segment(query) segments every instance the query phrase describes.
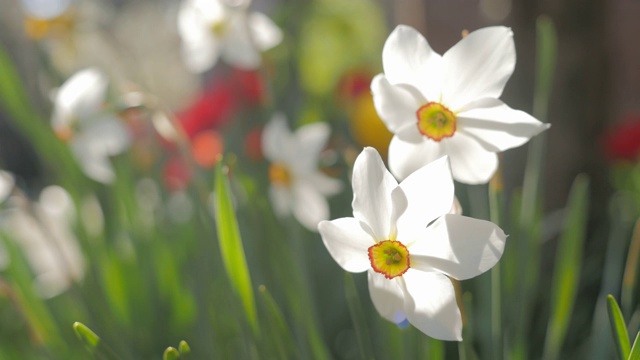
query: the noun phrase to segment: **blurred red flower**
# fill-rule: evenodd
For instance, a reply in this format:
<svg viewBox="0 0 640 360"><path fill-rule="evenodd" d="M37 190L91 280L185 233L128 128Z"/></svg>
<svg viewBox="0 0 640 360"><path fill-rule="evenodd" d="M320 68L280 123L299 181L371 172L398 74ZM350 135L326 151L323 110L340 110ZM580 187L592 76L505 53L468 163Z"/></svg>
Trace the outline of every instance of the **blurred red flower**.
<svg viewBox="0 0 640 360"><path fill-rule="evenodd" d="M603 135L603 145L605 153L610 160L629 160L634 161L639 160L640 150L640 115L628 116L627 119L611 128Z"/></svg>

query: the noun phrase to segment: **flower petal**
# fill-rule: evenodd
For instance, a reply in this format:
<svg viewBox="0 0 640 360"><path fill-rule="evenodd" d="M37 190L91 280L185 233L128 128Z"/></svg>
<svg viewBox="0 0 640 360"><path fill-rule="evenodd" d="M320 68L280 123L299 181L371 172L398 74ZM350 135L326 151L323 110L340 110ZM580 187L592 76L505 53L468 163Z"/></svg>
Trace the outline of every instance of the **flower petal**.
<svg viewBox="0 0 640 360"><path fill-rule="evenodd" d="M396 323L402 322L406 317L404 309L404 293L399 278L388 279L383 275L370 270L368 273L368 284L370 296L375 308L382 317L389 321Z"/></svg>
<svg viewBox="0 0 640 360"><path fill-rule="evenodd" d="M505 85L514 70L516 59L513 34L510 28L502 27L487 27L473 32L464 38L450 49L443 55L444 71L444 77L442 89L442 102L454 112L468 103L482 97L490 97L497 98L501 95Z"/></svg>
<svg viewBox="0 0 640 360"><path fill-rule="evenodd" d="M406 292L404 309L410 323L419 330L431 337L441 340L462 340L462 322L461 313L456 302L455 291L450 279L438 272L426 272L410 269L403 276Z"/></svg>
<svg viewBox="0 0 640 360"><path fill-rule="evenodd" d="M383 50L383 65L385 76L391 85L406 84L416 87L430 101L439 101L442 77L442 57L433 51L425 38L415 29L405 25L398 25L386 40Z"/></svg>
<svg viewBox="0 0 640 360"><path fill-rule="evenodd" d="M223 38L220 39L221 45L221 56L226 63L244 70L250 70L257 69L261 63L261 55L254 42L248 24L248 14L240 11L234 11L232 15L228 18L229 24Z"/></svg>
<svg viewBox="0 0 640 360"><path fill-rule="evenodd" d="M409 142L396 135L392 139L389 148L388 162L391 172L400 180L404 179L413 172L425 165L445 155L445 149L437 142L424 138L418 143Z"/></svg>
<svg viewBox="0 0 640 360"><path fill-rule="evenodd" d="M481 184L489 181L497 169L498 165L498 159L496 154L487 150L483 147L476 140L461 132L457 132L453 137L440 141L444 147L444 151L450 158L452 171L454 179L462 183L469 184Z"/></svg>
<svg viewBox="0 0 640 360"><path fill-rule="evenodd" d="M320 154L326 144L330 134L330 128L328 124L324 122L317 122L311 124L305 125L297 129L294 134L295 147L296 151L292 159L294 166L299 173L309 173L317 169Z"/></svg>
<svg viewBox="0 0 640 360"><path fill-rule="evenodd" d="M56 95L52 119L52 124L53 128L70 127L73 120L85 120L100 111L102 104L105 99L108 83L107 77L100 71L96 68L87 68L76 73L67 80L59 89Z"/></svg>
<svg viewBox="0 0 640 360"><path fill-rule="evenodd" d="M289 154L293 153L292 140L293 136L287 125L286 117L281 113L276 113L265 127L262 134L262 141L261 141L263 153L267 159L273 162L284 162L289 163Z"/></svg>
<svg viewBox="0 0 640 360"><path fill-rule="evenodd" d="M388 172L377 151L370 147L366 147L357 158L354 165L352 180L352 184L354 196L352 204L354 217L368 225L372 230L376 240L383 240L388 238L390 234L390 222L392 209L391 196L392 190L397 187L397 183L393 176Z"/></svg>
<svg viewBox="0 0 640 360"><path fill-rule="evenodd" d="M391 132L397 133L400 129L409 124L414 124L418 121L416 113L422 104L420 100L406 88L410 86L397 86L391 85L386 77L382 74L378 74L371 82L371 89L373 96L374 103L377 113ZM418 132L416 127L416 133Z"/></svg>
<svg viewBox="0 0 640 360"><path fill-rule="evenodd" d="M13 190L15 184L15 180L12 174L6 171L0 170L0 204L10 195Z"/></svg>
<svg viewBox="0 0 640 360"><path fill-rule="evenodd" d="M254 12L249 15L249 25L253 40L256 46L259 50L264 51L273 48L281 42L283 37L282 31L280 29L269 17L262 13L258 12Z"/></svg>
<svg viewBox="0 0 640 360"><path fill-rule="evenodd" d="M404 232L412 232L413 229L425 229L429 223L438 217L448 212L452 207L454 199L454 185L452 177L448 157L443 157L428 164L414 172L401 182L398 188L394 190L392 197L396 200L396 193L403 192L407 200L407 206L405 210L399 217L396 222L398 233L398 239L402 242ZM394 209L397 207L394 200Z"/></svg>
<svg viewBox="0 0 640 360"><path fill-rule="evenodd" d="M203 72L215 65L219 56L219 43L214 37L210 28L210 23L224 21L224 8L216 1L203 1L185 0L182 4L178 13L177 23L179 32L182 42L182 56L188 69L193 72L198 73Z"/></svg>
<svg viewBox="0 0 640 360"><path fill-rule="evenodd" d="M542 123L530 115L522 111L512 109L501 101L497 99L486 98L474 102L466 106L464 111L460 112L457 117L458 125L458 131L463 132L473 137L487 150L493 152L498 152L520 146L525 143L532 137L547 129L551 125Z"/></svg>
<svg viewBox="0 0 640 360"><path fill-rule="evenodd" d="M437 220L427 228L427 237L423 240L415 242L410 248L412 268L425 271L437 270L459 280L465 280L479 275L493 267L502 256L507 236L499 227L491 222L452 214L447 214Z"/></svg>
<svg viewBox="0 0 640 360"><path fill-rule="evenodd" d="M269 197L275 213L277 217L283 218L287 216L291 213L291 195L287 187L281 186L271 186L269 189Z"/></svg>
<svg viewBox="0 0 640 360"><path fill-rule="evenodd" d="M349 272L363 272L372 266L368 257L368 248L376 243L371 235L364 230L361 222L354 218L340 218L330 221L323 221L319 223L318 230L327 249L335 261L345 270Z"/></svg>
<svg viewBox="0 0 640 360"><path fill-rule="evenodd" d="M303 182L296 182L293 186L293 193L294 199L292 211L295 218L304 226L313 231L317 231L319 222L329 219L329 205L323 195L309 183Z"/></svg>
<svg viewBox="0 0 640 360"><path fill-rule="evenodd" d="M316 171L311 175L306 178L319 192L325 196L331 196L336 194L342 191L343 187L343 183L339 180L328 176L320 172Z"/></svg>

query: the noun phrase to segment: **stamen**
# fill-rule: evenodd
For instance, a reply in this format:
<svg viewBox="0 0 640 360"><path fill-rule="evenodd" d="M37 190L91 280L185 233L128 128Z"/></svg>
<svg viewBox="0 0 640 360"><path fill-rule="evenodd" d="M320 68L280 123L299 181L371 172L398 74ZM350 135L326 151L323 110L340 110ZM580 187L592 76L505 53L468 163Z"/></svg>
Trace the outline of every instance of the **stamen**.
<svg viewBox="0 0 640 360"><path fill-rule="evenodd" d="M410 261L408 249L399 241L389 240L379 242L375 245L371 246L368 250L369 257L373 270L384 275L388 279L403 275L410 267Z"/></svg>
<svg viewBox="0 0 640 360"><path fill-rule="evenodd" d="M291 185L291 175L288 169L284 164L280 163L272 163L269 168L269 178L272 184L276 185L287 186Z"/></svg>

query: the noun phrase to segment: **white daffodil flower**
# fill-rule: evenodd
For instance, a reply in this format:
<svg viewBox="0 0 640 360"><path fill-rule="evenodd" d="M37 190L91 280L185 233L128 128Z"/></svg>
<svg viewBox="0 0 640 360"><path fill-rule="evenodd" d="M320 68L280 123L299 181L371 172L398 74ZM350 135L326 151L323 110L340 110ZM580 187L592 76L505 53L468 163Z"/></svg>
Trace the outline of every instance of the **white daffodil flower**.
<svg viewBox="0 0 640 360"><path fill-rule="evenodd" d="M266 126L262 135L262 148L265 158L270 161L269 174L271 185L269 195L276 214L282 218L291 214L303 225L312 231L316 231L318 223L329 218L329 207L325 197L336 194L342 190L342 183L321 173L318 168L319 154L326 144L330 133L330 127L325 123L316 123L302 126L293 133L289 130L284 116L278 113Z"/></svg>
<svg viewBox="0 0 640 360"><path fill-rule="evenodd" d="M52 122L52 126L58 137L67 142L83 170L90 178L103 183L111 183L116 176L108 157L119 154L126 150L131 142L130 133L117 116L103 111L102 107L105 100L108 83L106 76L95 68L89 68L78 72L71 77L60 87L55 95Z"/></svg>
<svg viewBox="0 0 640 360"><path fill-rule="evenodd" d="M454 186L448 159L443 157L419 169L399 184L385 167L377 151L372 148L365 148L355 161L352 180L354 196L352 205L354 217L321 222L318 227L324 243L334 260L347 272L367 272L370 295L375 308L386 319L398 324L407 320L426 335L443 340L461 340L462 324L461 314L456 302L456 295L450 278L462 280L477 276L494 266L503 253L506 236L500 228L491 222L450 214L454 200Z"/></svg>
<svg viewBox="0 0 640 360"><path fill-rule="evenodd" d="M384 73L376 76L371 84L376 110L394 136L389 147L389 167L396 177L403 179L422 166L445 155L449 155L454 179L463 183L476 184L488 182L498 167L497 152L519 146L549 127L524 112L512 109L498 99L515 66L515 51L512 31L505 27L489 27L472 32L441 56L433 51L424 37L410 26L399 25L391 34L384 45L382 57Z"/></svg>
<svg viewBox="0 0 640 360"><path fill-rule="evenodd" d="M231 5L230 1L220 0L184 0L178 13L178 29L183 42L183 57L188 68L194 72L203 72L214 66L220 56L228 64L245 69L257 69L261 63L261 53L279 44L282 40L282 32L266 15L258 12L248 12L250 1L242 1L238 4Z"/></svg>
<svg viewBox="0 0 640 360"><path fill-rule="evenodd" d="M71 197L63 188L56 186L50 186L42 190L38 202L31 205L19 203L7 212L7 231L12 238L17 241L21 248L36 277L34 283L40 295L44 298L51 298L65 291L74 282L80 281L84 274L85 262L78 241L72 231L71 225L75 218L75 209ZM15 201L25 201L16 197Z"/></svg>

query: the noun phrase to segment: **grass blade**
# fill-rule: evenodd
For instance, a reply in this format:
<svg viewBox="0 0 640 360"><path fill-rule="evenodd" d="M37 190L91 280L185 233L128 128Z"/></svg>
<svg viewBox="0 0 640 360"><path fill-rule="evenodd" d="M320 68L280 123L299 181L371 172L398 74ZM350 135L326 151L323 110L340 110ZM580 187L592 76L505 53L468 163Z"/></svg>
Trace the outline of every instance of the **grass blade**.
<svg viewBox="0 0 640 360"><path fill-rule="evenodd" d="M218 161L215 171L215 217L220 248L224 266L230 281L233 287L237 292L240 297L248 320L254 331L258 331L255 301L249 272L240 234L237 220L232 203L230 189L227 176L223 168L222 161Z"/></svg>
<svg viewBox="0 0 640 360"><path fill-rule="evenodd" d="M371 352L372 346L370 343L370 337L366 320L353 278L353 276L349 273L345 273L344 284L347 303L356 335L357 340L360 353L361 359L373 359L374 357Z"/></svg>
<svg viewBox="0 0 640 360"><path fill-rule="evenodd" d="M558 359L569 324L578 288L580 271L588 210L588 197L589 181L585 175L579 175L574 182L569 197L564 231L560 238L556 255L555 266L551 288L551 312L544 346L543 359Z"/></svg>
<svg viewBox="0 0 640 360"><path fill-rule="evenodd" d="M629 355L628 360L640 360L640 340L639 342L640 336L640 332L637 333L639 334L637 334Z"/></svg>
<svg viewBox="0 0 640 360"><path fill-rule="evenodd" d="M628 359L630 352L630 341L622 313L615 299L612 295L608 295L607 300L609 318L611 326L612 333L618 354L620 359Z"/></svg>

